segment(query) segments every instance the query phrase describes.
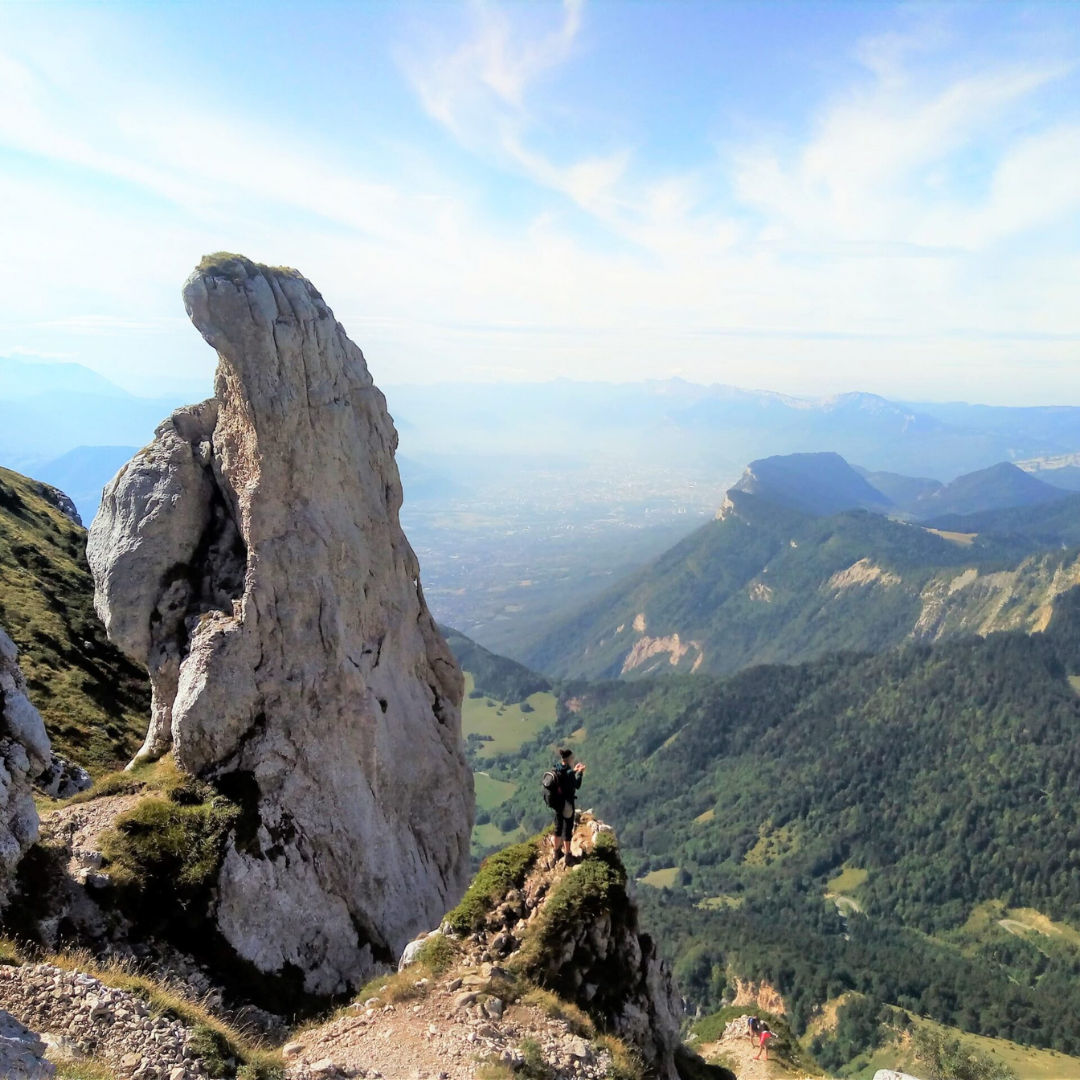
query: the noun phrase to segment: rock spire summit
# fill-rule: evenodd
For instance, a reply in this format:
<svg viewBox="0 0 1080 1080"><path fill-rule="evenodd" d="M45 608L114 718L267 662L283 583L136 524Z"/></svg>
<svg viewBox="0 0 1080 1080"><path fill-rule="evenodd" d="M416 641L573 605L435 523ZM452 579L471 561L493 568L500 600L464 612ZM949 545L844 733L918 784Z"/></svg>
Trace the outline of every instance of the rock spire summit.
<svg viewBox="0 0 1080 1080"><path fill-rule="evenodd" d="M461 740L462 675L425 604L417 560L398 522L403 493L394 457L398 435L365 361L312 284L294 270L257 265L238 255L205 258L183 287L184 303L195 326L219 355L213 399L177 411L157 428L155 439L110 482L90 532L88 554L96 585L96 606L113 640L150 671L154 695L152 719L141 756L153 759L171 751L182 768L214 782L245 811L221 866L215 918L223 935L241 956L265 972L302 971L308 992L335 993L365 977L376 961L394 960L403 944L452 905L467 884L474 791Z"/></svg>

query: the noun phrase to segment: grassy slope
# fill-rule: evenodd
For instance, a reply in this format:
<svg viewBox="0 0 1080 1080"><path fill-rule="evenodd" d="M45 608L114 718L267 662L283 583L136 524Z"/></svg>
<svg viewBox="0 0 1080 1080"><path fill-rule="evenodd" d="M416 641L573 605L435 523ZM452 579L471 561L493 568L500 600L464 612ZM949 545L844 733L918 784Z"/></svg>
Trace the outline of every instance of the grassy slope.
<svg viewBox="0 0 1080 1080"><path fill-rule="evenodd" d="M490 696L475 698L471 696L475 686L474 678L471 672L466 672L466 693L462 708L463 733L467 739L470 734L490 736L490 740L479 744L476 753L479 758L489 758L498 754L515 751L555 721L555 696L549 692L534 693L526 699L532 711L523 712L519 703L508 703Z"/></svg>
<svg viewBox="0 0 1080 1080"><path fill-rule="evenodd" d="M93 608L93 586L85 556L86 531L72 523L43 496L43 485L6 469L0 469L0 623L20 648L20 663L28 682L30 698L42 714L55 751L98 773L126 762L142 742L148 720L150 695L147 677L110 644Z"/></svg>
<svg viewBox="0 0 1080 1080"><path fill-rule="evenodd" d="M839 648L881 650L901 643L911 632L924 608L920 593L937 577L949 582L966 568L977 567L983 572L1026 566L1013 587L1018 593L1035 592L1055 569L1076 554L1059 550L1032 556L1043 541L1020 538L961 544L927 530L856 510L827 518L814 518L733 493L735 512L698 530L644 569L550 626L526 651L524 660L559 677L617 678L630 649L644 634L657 639L678 633L681 642L700 641L704 655L700 671L725 674L756 663L800 662ZM831 578L864 558L901 582L854 585L840 591L827 585ZM689 670L699 656L694 648L674 668L665 653L631 671L632 677ZM950 602L977 605L978 590L968 590ZM971 632L955 618L944 628L947 634ZM645 618L644 633L634 627L638 617Z"/></svg>
<svg viewBox="0 0 1080 1080"><path fill-rule="evenodd" d="M1021 1080L1080 1080L1080 1058L1023 1045L1008 1040L969 1034L957 1028L939 1024L927 1018L915 1017L913 1021L915 1027L928 1027L949 1037L959 1039L980 1054L1003 1063L1012 1069ZM908 1038L890 1042L870 1053L861 1055L843 1070L843 1076L852 1080L872 1080L878 1070L891 1069L917 1076L922 1075L921 1064L916 1058Z"/></svg>

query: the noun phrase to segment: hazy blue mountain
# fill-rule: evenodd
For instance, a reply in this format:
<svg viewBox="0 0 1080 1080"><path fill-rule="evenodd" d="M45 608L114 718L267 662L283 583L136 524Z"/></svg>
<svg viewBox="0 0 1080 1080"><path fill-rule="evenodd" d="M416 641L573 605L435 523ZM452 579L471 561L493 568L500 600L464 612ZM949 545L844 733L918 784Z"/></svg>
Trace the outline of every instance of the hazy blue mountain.
<svg viewBox="0 0 1080 1080"><path fill-rule="evenodd" d="M0 462L23 462L23 472L37 473L41 466L80 446L144 446L151 440L156 426L185 401L169 398L147 399L130 396L114 396L64 389L36 395L17 400L0 400Z"/></svg>
<svg viewBox="0 0 1080 1080"><path fill-rule="evenodd" d="M874 487L838 454L826 452L775 456L751 462L732 490L754 495L778 505L817 516L826 516L852 509L865 509L885 513L892 505L891 500Z"/></svg>
<svg viewBox="0 0 1080 1080"><path fill-rule="evenodd" d="M1029 507L1055 502L1067 497L1067 491L1047 483L1011 463L1000 462L988 468L964 475L946 484L927 478L910 477L888 472L874 472L850 465L836 453L780 455L752 462L732 490L743 492L788 508L820 516L859 508L920 521L950 515L964 515L1013 507Z"/></svg>
<svg viewBox="0 0 1080 1080"><path fill-rule="evenodd" d="M888 499L895 507L904 508L933 493L943 486L940 481L924 477L912 477L886 471L871 471L856 465L851 466L873 487Z"/></svg>
<svg viewBox="0 0 1080 1080"><path fill-rule="evenodd" d="M1043 482L1013 464L1002 462L986 469L962 476L945 485L918 498L908 507L921 519L935 518L947 515L966 515L1012 507L1029 507L1054 502L1066 497L1067 493L1062 489Z"/></svg>
<svg viewBox="0 0 1080 1080"><path fill-rule="evenodd" d="M1069 454L1056 457L1043 457L1017 463L1022 469L1044 482L1071 491L1080 491L1080 454Z"/></svg>
<svg viewBox="0 0 1080 1080"><path fill-rule="evenodd" d="M1080 407L1016 409L956 404L946 406L899 403L867 393L848 393L822 399L805 399L720 385L700 386L677 379L623 384L582 383L563 379L541 384L449 384L389 387L386 392L391 412L401 425L403 453L417 459L429 454L491 454L494 468L506 453L542 459L555 453L583 458L656 463L735 479L747 460L781 454L833 451L870 469L945 481L1001 462L1080 451Z"/></svg>
<svg viewBox="0 0 1080 1080"><path fill-rule="evenodd" d="M976 431L1005 436L1013 440L1019 456L1030 456L1018 452L1021 445L1037 441L1050 443L1069 444L1076 442L1080 410L1072 406L1037 406L1027 407L993 406L960 402L942 403L917 402L906 406L924 416L933 418L958 431ZM1006 454L1002 458L1015 456Z"/></svg>
<svg viewBox="0 0 1080 1080"><path fill-rule="evenodd" d="M127 392L106 378L81 364L63 362L31 362L8 357L0 357L0 400L19 400L58 391L82 392L113 397L131 397Z"/></svg>
<svg viewBox="0 0 1080 1080"><path fill-rule="evenodd" d="M80 446L35 469L35 477L64 491L74 502L87 528L97 511L103 486L139 451L137 446Z"/></svg>
<svg viewBox="0 0 1080 1080"><path fill-rule="evenodd" d="M1057 468L1042 470L1032 474L1043 482L1067 491L1080 492L1080 466L1071 465Z"/></svg>

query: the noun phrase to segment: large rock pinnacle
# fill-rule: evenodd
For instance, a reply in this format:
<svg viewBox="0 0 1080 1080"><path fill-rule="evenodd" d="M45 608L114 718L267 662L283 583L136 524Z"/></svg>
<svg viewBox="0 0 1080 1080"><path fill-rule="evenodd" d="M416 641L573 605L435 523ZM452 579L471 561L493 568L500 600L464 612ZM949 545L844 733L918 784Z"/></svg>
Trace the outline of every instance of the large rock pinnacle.
<svg viewBox="0 0 1080 1080"><path fill-rule="evenodd" d="M298 273L224 255L206 258L184 286L185 305L194 324L219 354L214 399L178 411L158 428L155 439L107 487L88 539L97 606L112 638L151 672L153 715L142 756L155 758L171 750L183 768L213 780L246 810L220 870L218 927L237 952L264 972L302 971L309 992L335 993L367 976L375 961L392 961L409 938L442 915L467 885L474 791L461 740L462 677L423 600L418 562L398 523L402 492L394 455L398 436L362 356L312 285Z"/></svg>

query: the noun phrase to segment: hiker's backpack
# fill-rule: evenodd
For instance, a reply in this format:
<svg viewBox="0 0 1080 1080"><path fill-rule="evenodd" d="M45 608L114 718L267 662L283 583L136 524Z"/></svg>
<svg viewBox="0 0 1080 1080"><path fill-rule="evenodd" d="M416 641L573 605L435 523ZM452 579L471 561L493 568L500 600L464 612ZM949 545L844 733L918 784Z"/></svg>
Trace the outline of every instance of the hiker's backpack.
<svg viewBox="0 0 1080 1080"><path fill-rule="evenodd" d="M543 774L542 785L544 802L549 808L556 809L561 808L565 801L554 769L550 769Z"/></svg>

